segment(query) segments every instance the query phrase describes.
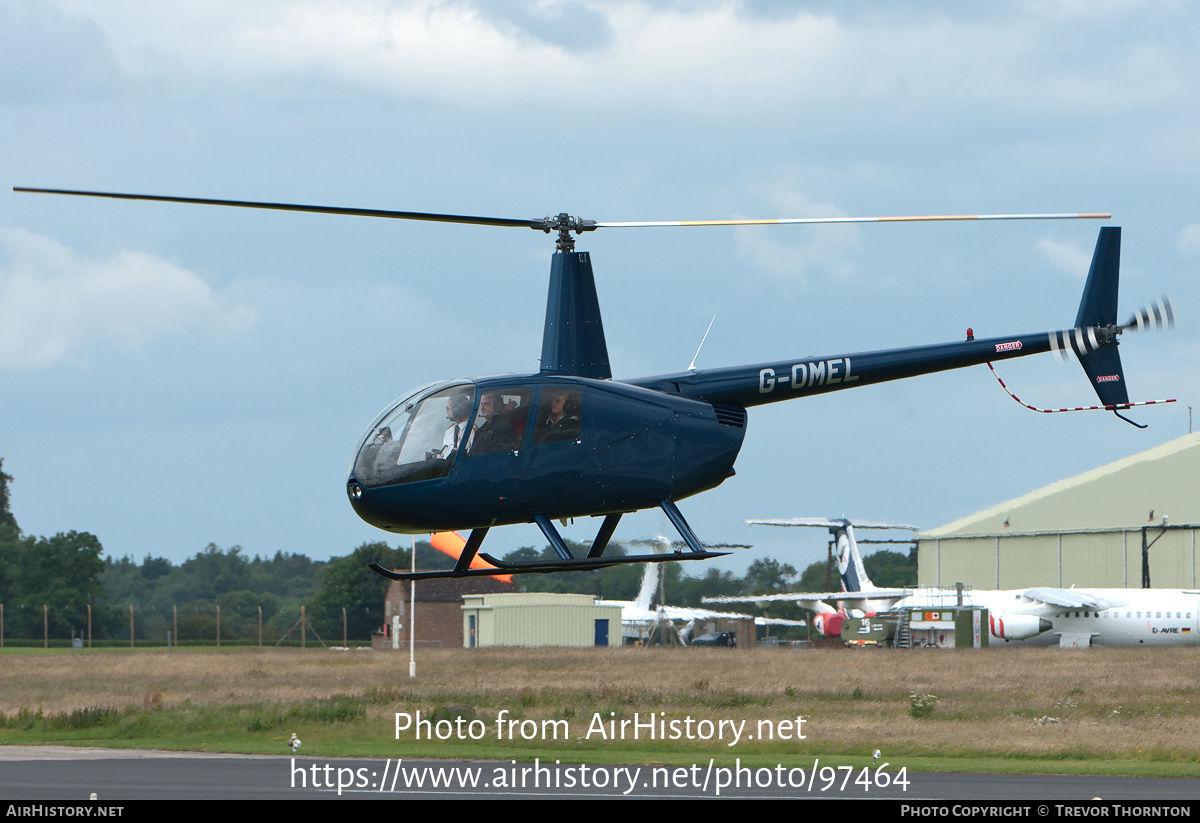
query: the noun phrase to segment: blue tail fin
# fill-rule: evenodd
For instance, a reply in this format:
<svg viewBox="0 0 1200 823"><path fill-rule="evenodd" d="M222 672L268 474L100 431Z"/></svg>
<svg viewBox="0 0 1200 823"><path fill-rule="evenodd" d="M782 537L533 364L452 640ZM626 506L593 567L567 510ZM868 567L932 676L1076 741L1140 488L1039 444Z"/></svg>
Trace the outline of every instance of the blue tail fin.
<svg viewBox="0 0 1200 823"><path fill-rule="evenodd" d="M844 520L842 527L837 529L835 535L837 550L837 558L843 592L858 592L876 588L868 576L866 571L855 539L852 525L848 520Z"/></svg>
<svg viewBox="0 0 1200 823"><path fill-rule="evenodd" d="M1100 231L1075 324L1076 328L1102 327L1116 324L1120 259L1121 227L1102 227Z"/></svg>
<svg viewBox="0 0 1200 823"><path fill-rule="evenodd" d="M1082 299L1068 345L1075 350L1094 390L1104 406L1128 407L1129 399L1119 353L1116 334L1121 232L1120 227L1103 227L1100 231Z"/></svg>
<svg viewBox="0 0 1200 823"><path fill-rule="evenodd" d="M541 365L542 373L570 375L599 379L612 379L600 310L589 252L553 254L544 331Z"/></svg>

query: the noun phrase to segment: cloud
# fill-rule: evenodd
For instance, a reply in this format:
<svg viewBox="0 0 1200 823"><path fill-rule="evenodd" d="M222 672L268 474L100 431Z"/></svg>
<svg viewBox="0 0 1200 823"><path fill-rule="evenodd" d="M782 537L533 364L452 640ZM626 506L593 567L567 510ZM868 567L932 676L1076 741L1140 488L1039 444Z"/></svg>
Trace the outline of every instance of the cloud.
<svg viewBox="0 0 1200 823"><path fill-rule="evenodd" d="M0 100L7 102L34 102L48 98L78 99L106 94L119 74L115 59L108 49L102 29L94 23L62 14L42 3L28 0L11 0L0 5Z"/></svg>
<svg viewBox="0 0 1200 823"><path fill-rule="evenodd" d="M1200 223L1192 223L1185 227L1180 233L1177 242L1177 249L1184 254L1193 254L1200 253Z"/></svg>
<svg viewBox="0 0 1200 823"><path fill-rule="evenodd" d="M1081 278L1085 277L1089 270L1091 262L1091 254L1074 243L1064 242L1044 238L1036 243L1037 249L1051 266L1073 276Z"/></svg>
<svg viewBox="0 0 1200 823"><path fill-rule="evenodd" d="M238 332L252 324L256 313L243 305L226 305L200 277L169 261L138 251L121 251L107 260L88 259L54 239L19 229L0 229L0 369L42 368L65 362L85 362L88 357L109 349L136 350L164 337L194 333L221 335Z"/></svg>
<svg viewBox="0 0 1200 823"><path fill-rule="evenodd" d="M855 271L853 260L860 248L859 230L855 225L831 224L832 225L779 227L763 226L739 228L735 230L738 252L749 258L756 267L769 273L781 284L806 287L811 276L827 276L839 281L850 277ZM770 195L769 202L774 211L771 215L748 215L753 219L762 218L845 217L847 213L832 203L815 201L781 183Z"/></svg>
<svg viewBox="0 0 1200 823"><path fill-rule="evenodd" d="M952 14L905 5L899 14L874 5L872 11L824 13L784 8L766 16L736 2L674 4L574 2L563 0L493 5L456 0L299 0L247 3L230 0L106 0L57 0L58 7L103 29L118 64L133 77L184 80L203 85L216 80L252 85L288 77L325 77L404 97L502 107L518 99L559 107L567 99L592 106L633 105L692 112L731 106L738 112L856 101L888 106L902 98L908 108L940 105L948 97L976 105L981 101L1026 106L1032 85L1046 109L1092 112L1097 104L1113 105L1114 88L1137 90L1125 103L1191 98L1197 58L1188 41L1172 49L1162 36L1174 13L1169 8L1150 15L1129 4L1112 4L1102 14L1127 20L1127 38L1098 56L1094 44L1078 34L1078 12L1031 2L1022 13L999 19L971 11Z"/></svg>

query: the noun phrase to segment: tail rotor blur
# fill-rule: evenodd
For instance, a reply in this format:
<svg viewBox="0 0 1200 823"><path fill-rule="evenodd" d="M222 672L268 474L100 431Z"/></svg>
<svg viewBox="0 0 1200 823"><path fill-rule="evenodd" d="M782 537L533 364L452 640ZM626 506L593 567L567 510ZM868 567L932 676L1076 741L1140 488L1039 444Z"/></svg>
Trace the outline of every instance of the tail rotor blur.
<svg viewBox="0 0 1200 823"><path fill-rule="evenodd" d="M1165 295L1153 303L1135 312L1128 322L1120 327L1121 331L1163 330L1173 328L1177 321L1177 311L1171 298Z"/></svg>

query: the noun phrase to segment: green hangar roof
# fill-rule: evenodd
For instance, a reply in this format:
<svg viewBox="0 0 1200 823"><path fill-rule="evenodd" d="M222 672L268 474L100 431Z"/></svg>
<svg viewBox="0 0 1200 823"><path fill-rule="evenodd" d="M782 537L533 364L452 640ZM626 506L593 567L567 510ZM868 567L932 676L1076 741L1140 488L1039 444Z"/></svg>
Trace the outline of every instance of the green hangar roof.
<svg viewBox="0 0 1200 823"><path fill-rule="evenodd" d="M920 534L920 540L963 536L1141 528L1149 522L1151 509L1156 522L1166 514L1174 524L1200 524L1200 433L1192 433L1148 450L1044 487Z"/></svg>

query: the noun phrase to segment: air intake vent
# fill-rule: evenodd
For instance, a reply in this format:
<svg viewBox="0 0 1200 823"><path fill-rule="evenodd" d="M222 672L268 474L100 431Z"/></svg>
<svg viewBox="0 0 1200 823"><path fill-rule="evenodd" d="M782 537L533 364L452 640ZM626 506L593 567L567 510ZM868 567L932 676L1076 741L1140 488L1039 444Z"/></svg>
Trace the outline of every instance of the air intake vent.
<svg viewBox="0 0 1200 823"><path fill-rule="evenodd" d="M744 429L746 420L746 411L743 407L731 404L719 403L712 403L711 405L718 418L720 424Z"/></svg>

